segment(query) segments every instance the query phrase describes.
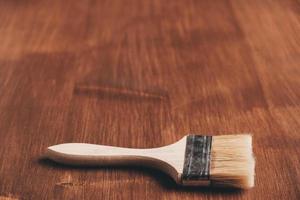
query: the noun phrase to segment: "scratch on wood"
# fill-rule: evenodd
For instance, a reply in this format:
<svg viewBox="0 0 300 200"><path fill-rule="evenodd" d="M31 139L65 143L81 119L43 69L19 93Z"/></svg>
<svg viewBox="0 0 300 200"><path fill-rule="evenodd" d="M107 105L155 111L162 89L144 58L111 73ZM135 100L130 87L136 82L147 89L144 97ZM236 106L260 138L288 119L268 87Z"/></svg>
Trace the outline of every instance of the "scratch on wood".
<svg viewBox="0 0 300 200"><path fill-rule="evenodd" d="M0 196L0 200L18 200L19 198L14 196L10 194L6 196Z"/></svg>
<svg viewBox="0 0 300 200"><path fill-rule="evenodd" d="M56 186L69 187L74 187L83 186L86 184L82 183L70 182L59 182L55 184Z"/></svg>
<svg viewBox="0 0 300 200"><path fill-rule="evenodd" d="M80 86L76 85L74 90L75 94L85 94L89 95L96 94L102 95L100 94L106 94L111 96L115 96L131 98L143 98L148 99L167 100L168 96L166 92L162 91L157 92L149 91L145 91L136 89L132 89L107 86Z"/></svg>
<svg viewBox="0 0 300 200"><path fill-rule="evenodd" d="M74 183L72 176L68 173L67 173L60 179L62 180L54 185L58 186L67 187L71 187L76 185L76 183Z"/></svg>

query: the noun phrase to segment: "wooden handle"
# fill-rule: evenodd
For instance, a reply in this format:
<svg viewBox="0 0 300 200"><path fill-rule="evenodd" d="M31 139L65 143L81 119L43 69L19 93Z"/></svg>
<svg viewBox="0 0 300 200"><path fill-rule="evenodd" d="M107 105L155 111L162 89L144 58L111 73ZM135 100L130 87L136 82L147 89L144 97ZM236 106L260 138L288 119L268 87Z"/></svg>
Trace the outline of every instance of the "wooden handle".
<svg viewBox="0 0 300 200"><path fill-rule="evenodd" d="M164 148L140 149L126 148L110 146L100 145L81 143L67 143L65 144L61 144L49 147L47 152L47 156L52 159L62 163L74 165L97 165L101 166L106 165L124 165L133 164L142 165L144 161L148 161L155 162L156 160L160 160L159 155L164 152Z"/></svg>
<svg viewBox="0 0 300 200"><path fill-rule="evenodd" d="M46 157L47 157L57 162L70 165L81 165L79 166L88 165L100 166L115 165L134 165L152 167L159 169L169 174L176 180L178 179L178 174L181 174L183 169L185 147L186 143L186 137L177 142L173 144L166 146L157 148L145 149L141 149L125 148L101 145L90 144L82 143L68 143L56 145L47 148Z"/></svg>

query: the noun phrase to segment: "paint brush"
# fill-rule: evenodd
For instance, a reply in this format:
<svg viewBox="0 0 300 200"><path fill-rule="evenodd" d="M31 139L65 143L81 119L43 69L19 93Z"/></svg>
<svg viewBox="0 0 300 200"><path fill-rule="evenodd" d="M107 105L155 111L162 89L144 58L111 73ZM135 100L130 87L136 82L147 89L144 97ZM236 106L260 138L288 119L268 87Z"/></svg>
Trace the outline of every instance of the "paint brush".
<svg viewBox="0 0 300 200"><path fill-rule="evenodd" d="M162 147L146 149L138 149L117 147L83 143L68 143L51 146L47 148L46 157L59 163L81 166L105 166L128 165L133 165L151 167L161 170L171 176L177 183L182 185L203 186L207 186L230 187L246 189L250 188L254 186L254 171L255 163L252 150L252 135L242 134L240 135L227 135L215 136L189 135L184 137L175 143Z"/></svg>

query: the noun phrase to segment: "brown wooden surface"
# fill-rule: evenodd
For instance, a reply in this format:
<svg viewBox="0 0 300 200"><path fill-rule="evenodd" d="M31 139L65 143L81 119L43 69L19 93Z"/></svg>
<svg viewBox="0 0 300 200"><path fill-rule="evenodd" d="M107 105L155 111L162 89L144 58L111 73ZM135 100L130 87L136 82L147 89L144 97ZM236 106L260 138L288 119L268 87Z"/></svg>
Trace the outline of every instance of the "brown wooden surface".
<svg viewBox="0 0 300 200"><path fill-rule="evenodd" d="M233 199L300 199L300 134L300 2L296 0L211 1L171 0L166 1L158 0L63 1L57 0L37 1L0 0L0 7L0 199ZM53 144L69 142L84 142L142 148L166 145L191 132L219 134L247 132L253 133L256 159L256 187L248 191L234 191L177 187L168 176L155 170L136 168L119 168L115 169L101 168L72 168L39 159L46 147Z"/></svg>

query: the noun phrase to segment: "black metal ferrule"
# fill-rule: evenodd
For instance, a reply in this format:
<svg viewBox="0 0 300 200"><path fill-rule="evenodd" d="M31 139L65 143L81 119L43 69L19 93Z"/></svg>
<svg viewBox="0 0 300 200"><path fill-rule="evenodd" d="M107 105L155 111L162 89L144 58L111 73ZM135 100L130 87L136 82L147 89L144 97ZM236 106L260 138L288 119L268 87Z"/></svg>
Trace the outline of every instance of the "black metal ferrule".
<svg viewBox="0 0 300 200"><path fill-rule="evenodd" d="M212 141L212 136L191 135L187 136L184 164L182 178L183 181L189 181L193 180L194 181L209 180L210 170L211 145Z"/></svg>

